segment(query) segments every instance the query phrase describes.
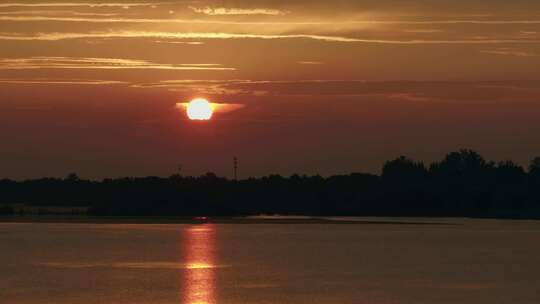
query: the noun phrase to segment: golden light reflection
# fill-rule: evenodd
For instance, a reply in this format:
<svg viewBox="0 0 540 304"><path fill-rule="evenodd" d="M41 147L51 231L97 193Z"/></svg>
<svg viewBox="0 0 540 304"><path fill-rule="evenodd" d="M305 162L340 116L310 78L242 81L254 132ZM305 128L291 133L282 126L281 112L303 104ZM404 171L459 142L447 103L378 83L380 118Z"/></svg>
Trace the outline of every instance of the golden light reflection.
<svg viewBox="0 0 540 304"><path fill-rule="evenodd" d="M215 296L216 280L215 267L216 269L215 250L215 227L212 225L193 226L184 231L184 238L183 252L186 265L184 272L182 296L184 304L212 304L216 303Z"/></svg>

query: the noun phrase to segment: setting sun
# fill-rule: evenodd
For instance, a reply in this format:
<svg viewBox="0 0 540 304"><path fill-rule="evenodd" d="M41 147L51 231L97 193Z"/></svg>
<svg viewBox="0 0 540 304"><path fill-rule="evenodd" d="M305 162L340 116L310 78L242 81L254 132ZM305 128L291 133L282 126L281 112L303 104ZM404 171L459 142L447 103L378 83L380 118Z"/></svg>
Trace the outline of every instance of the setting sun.
<svg viewBox="0 0 540 304"><path fill-rule="evenodd" d="M412 303L417 304L540 304L540 0L129 0L0 0L0 304L84 304L101 303L258 304Z"/></svg>
<svg viewBox="0 0 540 304"><path fill-rule="evenodd" d="M198 98L191 101L187 106L187 116L192 120L210 120L213 114L213 108L211 104L206 99Z"/></svg>
<svg viewBox="0 0 540 304"><path fill-rule="evenodd" d="M190 120L196 120L203 121L212 119L216 114L227 114L236 111L245 107L245 104L227 103L222 103L210 102L203 98L195 98L189 102L177 103L176 107L185 113Z"/></svg>

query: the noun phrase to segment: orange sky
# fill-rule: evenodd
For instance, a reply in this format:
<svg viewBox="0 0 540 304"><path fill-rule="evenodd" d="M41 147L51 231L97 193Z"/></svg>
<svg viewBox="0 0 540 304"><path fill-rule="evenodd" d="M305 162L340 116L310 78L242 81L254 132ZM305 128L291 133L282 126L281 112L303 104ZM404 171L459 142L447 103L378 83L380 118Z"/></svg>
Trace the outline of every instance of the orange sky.
<svg viewBox="0 0 540 304"><path fill-rule="evenodd" d="M209 171L231 176L233 155L240 157L240 176L299 173L328 175L356 171L378 172L383 161L403 154L428 161L439 159L448 151L463 148L474 148L490 159L513 159L523 164L540 153L540 2L522 0L418 1L365 0L321 1L119 1L5 1L0 4L0 175L16 179L46 176L63 176L74 171L87 178L127 175L169 175L181 164L185 174L200 174ZM191 122L176 105L201 96L213 102L243 105L234 111L216 114L210 122Z"/></svg>

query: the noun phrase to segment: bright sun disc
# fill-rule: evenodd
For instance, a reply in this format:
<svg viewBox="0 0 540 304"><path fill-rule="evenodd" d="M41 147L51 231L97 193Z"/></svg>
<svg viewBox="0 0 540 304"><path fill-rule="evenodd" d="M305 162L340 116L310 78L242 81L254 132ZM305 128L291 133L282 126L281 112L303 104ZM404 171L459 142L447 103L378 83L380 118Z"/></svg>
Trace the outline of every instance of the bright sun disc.
<svg viewBox="0 0 540 304"><path fill-rule="evenodd" d="M187 114L190 120L210 120L213 114L213 110L212 105L205 99L199 98L191 101L187 106Z"/></svg>

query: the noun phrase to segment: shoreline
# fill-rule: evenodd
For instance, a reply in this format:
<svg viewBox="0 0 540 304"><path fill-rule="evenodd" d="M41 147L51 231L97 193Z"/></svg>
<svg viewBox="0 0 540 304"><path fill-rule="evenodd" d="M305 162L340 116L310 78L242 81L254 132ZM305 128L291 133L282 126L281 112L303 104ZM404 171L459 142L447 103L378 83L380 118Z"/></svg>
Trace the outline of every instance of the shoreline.
<svg viewBox="0 0 540 304"><path fill-rule="evenodd" d="M463 225L460 222L467 220L481 220L492 221L497 220L504 221L508 220L519 221L532 221L537 223L540 219L509 218L497 218L455 217L371 217L352 217L341 216L337 217L313 216L267 216L259 217L255 216L219 217L200 218L194 217L165 217L161 216L151 217L141 217L119 216L104 217L86 216L0 216L0 223L42 223L75 224L211 224L209 223L218 224L330 224L341 225L345 224L364 225L427 225L448 226Z"/></svg>

